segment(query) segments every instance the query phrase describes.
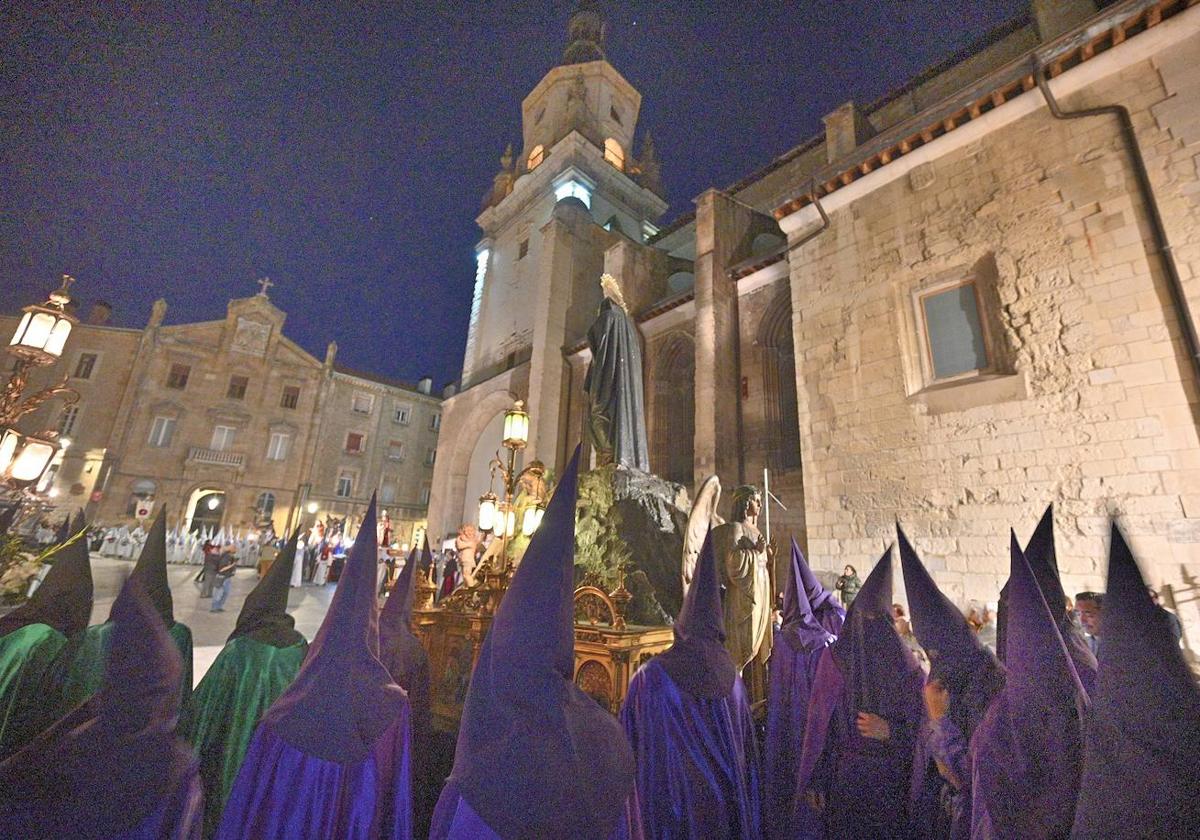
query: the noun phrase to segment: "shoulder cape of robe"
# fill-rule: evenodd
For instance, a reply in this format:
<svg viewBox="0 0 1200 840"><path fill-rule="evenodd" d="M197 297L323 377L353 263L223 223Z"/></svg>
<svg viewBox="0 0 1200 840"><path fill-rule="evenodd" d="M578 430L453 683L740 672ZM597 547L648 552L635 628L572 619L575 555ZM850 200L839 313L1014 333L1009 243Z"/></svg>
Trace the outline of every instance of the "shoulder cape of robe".
<svg viewBox="0 0 1200 840"><path fill-rule="evenodd" d="M409 786L409 711L406 702L394 721L376 738L368 755L359 762L344 764L308 755L287 744L266 720L256 730L227 802L217 835L218 840L409 840L411 833Z"/></svg>
<svg viewBox="0 0 1200 840"><path fill-rule="evenodd" d="M729 696L709 699L695 697L681 691L660 664L652 659L635 674L619 716L637 759L636 795L640 809L641 825L647 838L667 837L712 840L762 837L761 785L758 749L745 688L739 677Z"/></svg>
<svg viewBox="0 0 1200 840"><path fill-rule="evenodd" d="M46 700L53 695L53 662L69 641L62 633L46 624L34 623L19 628L0 637L0 761L21 749L39 733L54 723L56 706Z"/></svg>
<svg viewBox="0 0 1200 840"><path fill-rule="evenodd" d="M90 626L76 639L72 639L62 650L54 666L56 681L59 687L58 714L63 714L90 697L99 690L103 682L106 655L114 627L112 621ZM186 625L176 622L168 628L168 634L178 649L182 662L181 692L184 702L191 693L193 677L193 648L191 631Z"/></svg>
<svg viewBox="0 0 1200 840"><path fill-rule="evenodd" d="M236 637L226 643L194 691L189 702L189 713L181 726L180 734L194 746L200 760L200 771L205 797L205 834L210 837L219 825L220 816L259 720L270 706L294 680L302 663L308 646L306 641L286 647L276 647L248 637Z"/></svg>
<svg viewBox="0 0 1200 840"><path fill-rule="evenodd" d="M449 780L446 786L429 834L431 840L497 840L502 840L475 811L454 782ZM625 811L608 840L644 840L635 794L626 803Z"/></svg>

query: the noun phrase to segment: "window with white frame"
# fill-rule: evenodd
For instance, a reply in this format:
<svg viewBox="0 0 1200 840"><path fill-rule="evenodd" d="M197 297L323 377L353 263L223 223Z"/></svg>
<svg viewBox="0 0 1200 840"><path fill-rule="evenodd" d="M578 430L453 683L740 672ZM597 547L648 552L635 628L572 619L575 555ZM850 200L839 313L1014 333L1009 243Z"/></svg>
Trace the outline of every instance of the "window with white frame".
<svg viewBox="0 0 1200 840"><path fill-rule="evenodd" d="M395 407L393 414L393 422L400 425L408 425L411 417L411 406L407 405L401 405Z"/></svg>
<svg viewBox="0 0 1200 840"><path fill-rule="evenodd" d="M436 448L428 448L426 452L425 461L425 466L430 466L434 465L436 457Z"/></svg>
<svg viewBox="0 0 1200 840"><path fill-rule="evenodd" d="M270 519L273 514L276 502L276 498L274 493L267 491L259 494L255 504L255 511L257 515L257 521L262 522Z"/></svg>
<svg viewBox="0 0 1200 840"><path fill-rule="evenodd" d="M149 446L159 448L167 447L171 444L176 424L176 419L172 417L158 416L153 420L148 440Z"/></svg>
<svg viewBox="0 0 1200 840"><path fill-rule="evenodd" d="M352 397L351 406L351 410L356 413L367 415L371 414L373 407L374 395L362 392L355 392Z"/></svg>
<svg viewBox="0 0 1200 840"><path fill-rule="evenodd" d="M354 478L354 473L343 471L338 476L335 488L335 495L340 498L348 498L353 494Z"/></svg>
<svg viewBox="0 0 1200 840"><path fill-rule="evenodd" d="M420 504L424 505L428 505L430 497L430 488L426 486L422 488L420 495Z"/></svg>
<svg viewBox="0 0 1200 840"><path fill-rule="evenodd" d="M926 380L932 383L943 382L985 373L994 368L989 336L977 285L974 279L967 278L924 288L915 293L915 298Z"/></svg>
<svg viewBox="0 0 1200 840"><path fill-rule="evenodd" d="M236 431L236 427L225 425L215 425L213 431L210 448L216 451L225 451L233 447Z"/></svg>
<svg viewBox="0 0 1200 840"><path fill-rule="evenodd" d="M433 431L437 431L440 429L441 417L441 413L436 413L431 416L430 421L429 428Z"/></svg>
<svg viewBox="0 0 1200 840"><path fill-rule="evenodd" d="M403 461L405 457L405 444L401 441L391 440L387 449L387 459L395 461Z"/></svg>
<svg viewBox="0 0 1200 840"><path fill-rule="evenodd" d="M60 416L58 426L58 431L61 437L70 437L73 433L76 426L80 410L80 407L76 404L65 406Z"/></svg>
<svg viewBox="0 0 1200 840"><path fill-rule="evenodd" d="M267 453L267 459L274 461L282 461L286 459L290 448L290 434L285 432L272 432L270 435Z"/></svg>
<svg viewBox="0 0 1200 840"><path fill-rule="evenodd" d="M91 379L94 372L98 356L94 353L80 353L76 365L73 375L74 378L86 380Z"/></svg>

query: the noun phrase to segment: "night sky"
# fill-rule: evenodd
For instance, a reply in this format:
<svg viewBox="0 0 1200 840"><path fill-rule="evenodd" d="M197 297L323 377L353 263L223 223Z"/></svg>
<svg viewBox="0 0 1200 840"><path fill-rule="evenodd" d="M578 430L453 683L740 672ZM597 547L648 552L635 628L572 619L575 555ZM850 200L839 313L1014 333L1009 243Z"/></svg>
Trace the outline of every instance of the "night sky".
<svg viewBox="0 0 1200 840"><path fill-rule="evenodd" d="M520 151L520 100L561 57L572 0L531 3L223 3L212 13L198 3L140 4L137 14L108 14L42 1L3 3L0 25L0 311L42 300L62 272L74 273L82 309L98 298L113 303L115 325L142 326L156 297L169 300L168 324L221 318L228 299L256 293L256 277L272 277L271 299L289 314L284 332L320 358L329 339L338 341L343 364L409 380L428 373L440 384L459 374L473 281L474 220L507 141ZM850 98L867 104L1026 9L1026 0L741 2L626 2L607 2L609 60L644 96L639 129L653 132L671 207L663 222L691 209L691 200L709 186L726 187L820 130L820 117Z"/></svg>

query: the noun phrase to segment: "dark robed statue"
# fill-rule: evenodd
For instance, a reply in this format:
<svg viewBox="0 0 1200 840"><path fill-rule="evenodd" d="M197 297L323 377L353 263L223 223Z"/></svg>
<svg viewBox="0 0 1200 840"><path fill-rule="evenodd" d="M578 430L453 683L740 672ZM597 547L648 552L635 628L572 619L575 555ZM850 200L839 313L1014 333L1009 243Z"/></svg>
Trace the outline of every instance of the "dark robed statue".
<svg viewBox="0 0 1200 840"><path fill-rule="evenodd" d="M589 396L589 412L588 435L599 465L612 463L649 472L649 464L644 415L642 360L639 336L625 306L617 280L606 273L600 280L604 295L597 318L588 331L588 341L592 357L583 388Z"/></svg>

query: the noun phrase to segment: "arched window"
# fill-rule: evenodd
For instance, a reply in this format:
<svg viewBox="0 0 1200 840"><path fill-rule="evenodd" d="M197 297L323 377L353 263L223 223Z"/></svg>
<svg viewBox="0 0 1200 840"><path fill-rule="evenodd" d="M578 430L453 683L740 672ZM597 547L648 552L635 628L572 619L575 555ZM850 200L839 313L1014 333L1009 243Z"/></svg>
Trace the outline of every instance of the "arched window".
<svg viewBox="0 0 1200 840"><path fill-rule="evenodd" d="M604 154L605 160L619 170L624 171L625 154L621 145L615 138L606 138L604 146Z"/></svg>
<svg viewBox="0 0 1200 840"><path fill-rule="evenodd" d="M654 422L651 453L651 467L656 474L692 489L694 474L694 367L695 353L693 341L687 336L679 334L670 337L658 352L653 385L653 412Z"/></svg>
<svg viewBox="0 0 1200 840"><path fill-rule="evenodd" d="M274 509L276 501L275 495L270 492L263 492L258 497L255 504L256 517L260 522L271 519Z"/></svg>
<svg viewBox="0 0 1200 840"><path fill-rule="evenodd" d="M768 467L777 471L793 470L801 466L801 459L794 345L792 326L792 309L788 290L786 286L768 308L761 323L757 343L761 352L766 410L765 442Z"/></svg>
<svg viewBox="0 0 1200 840"><path fill-rule="evenodd" d="M544 149L543 145L539 144L533 147L530 151L527 158L527 170L531 171L543 162L544 156Z"/></svg>

